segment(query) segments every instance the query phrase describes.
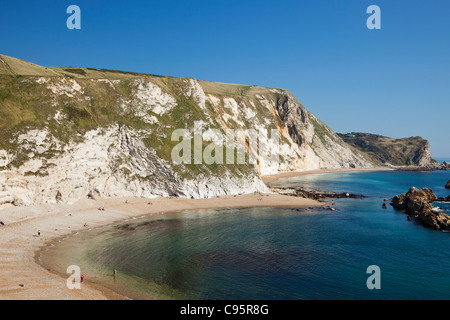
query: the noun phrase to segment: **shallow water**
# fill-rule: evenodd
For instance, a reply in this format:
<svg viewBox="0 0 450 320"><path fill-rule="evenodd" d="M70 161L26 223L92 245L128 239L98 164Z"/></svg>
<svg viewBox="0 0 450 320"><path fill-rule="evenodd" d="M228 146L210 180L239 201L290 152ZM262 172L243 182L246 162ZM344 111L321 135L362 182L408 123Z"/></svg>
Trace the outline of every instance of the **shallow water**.
<svg viewBox="0 0 450 320"><path fill-rule="evenodd" d="M405 192L412 186L432 188L439 197L450 194L444 187L450 176L447 171L429 172L368 172L314 175L295 178L279 182L284 185L292 184L315 190L357 193L368 197L361 199L334 199L334 212L321 208L256 208L225 210L204 210L183 213L157 220L150 218L132 220L123 225L81 233L57 244L42 255L43 264L63 274L69 264L80 265L88 280L98 282L133 298L184 299L450 299L449 259L450 233L428 229L416 221L408 222L405 214L394 210L390 205L386 210L382 208L383 199ZM381 271L381 290L369 290L366 285L367 269L371 265L378 265ZM435 204L443 210L449 210L448 204ZM119 272L115 279L111 273L115 267Z"/></svg>

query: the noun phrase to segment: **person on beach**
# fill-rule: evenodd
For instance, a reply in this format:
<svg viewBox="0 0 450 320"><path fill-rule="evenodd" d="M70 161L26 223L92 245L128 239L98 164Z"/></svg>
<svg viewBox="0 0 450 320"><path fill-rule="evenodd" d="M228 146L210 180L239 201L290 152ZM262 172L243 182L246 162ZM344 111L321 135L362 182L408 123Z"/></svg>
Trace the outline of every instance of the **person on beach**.
<svg viewBox="0 0 450 320"><path fill-rule="evenodd" d="M114 279L117 275L117 269L114 269Z"/></svg>
<svg viewBox="0 0 450 320"><path fill-rule="evenodd" d="M0 221L0 225L3 226L5 225L3 221Z"/></svg>
<svg viewBox="0 0 450 320"><path fill-rule="evenodd" d="M81 277L81 283L84 283L85 274L82 274Z"/></svg>
<svg viewBox="0 0 450 320"><path fill-rule="evenodd" d="M37 235L40 236L41 234L39 229Z"/></svg>

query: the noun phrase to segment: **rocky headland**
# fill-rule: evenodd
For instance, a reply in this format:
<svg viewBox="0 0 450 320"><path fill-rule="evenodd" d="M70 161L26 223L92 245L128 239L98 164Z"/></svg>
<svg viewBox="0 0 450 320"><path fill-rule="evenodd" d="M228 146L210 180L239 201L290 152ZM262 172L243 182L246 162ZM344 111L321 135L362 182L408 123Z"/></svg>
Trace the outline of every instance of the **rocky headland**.
<svg viewBox="0 0 450 320"><path fill-rule="evenodd" d="M415 166L393 166L391 167L395 170L402 171L430 171L445 170L449 170L450 168L450 163L444 161L442 164L437 162L433 162L425 165Z"/></svg>
<svg viewBox="0 0 450 320"><path fill-rule="evenodd" d="M417 168L436 167L440 164L430 156L430 142L419 136L404 138L391 138L380 135L368 133L353 132L345 134L338 134L344 141L356 149L364 153L375 163L381 166L404 167L408 168L413 167Z"/></svg>

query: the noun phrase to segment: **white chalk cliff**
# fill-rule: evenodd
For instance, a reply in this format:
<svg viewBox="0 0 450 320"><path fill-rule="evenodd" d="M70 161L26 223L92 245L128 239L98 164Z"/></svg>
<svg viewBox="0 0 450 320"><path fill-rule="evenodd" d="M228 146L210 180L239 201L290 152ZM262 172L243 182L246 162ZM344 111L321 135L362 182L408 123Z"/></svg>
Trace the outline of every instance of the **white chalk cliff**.
<svg viewBox="0 0 450 320"><path fill-rule="evenodd" d="M140 197L173 196L200 198L226 194L247 193L257 191L268 192L267 188L261 180L261 175L288 171L323 168L365 167L374 165L365 155L347 144L329 128L303 107L291 93L286 90L249 86L222 84L196 80L137 74L107 70L79 68L45 68L30 64L30 75L23 71L21 77L7 73L22 65L13 58L1 56L9 68L0 71L0 132L3 140L0 144L0 204L26 205L50 202L72 202L90 194L101 197L135 196ZM260 138L258 147L278 152L276 161L258 155L250 143L245 143L245 152L256 157L257 164L174 164L171 160L171 149L180 142L170 140L175 129L186 129L193 132L195 122L202 122L204 147L211 143L211 130L216 129L225 134L227 129L267 131L274 129L279 133L279 144L275 146L270 138ZM217 140L215 144L224 145L224 141Z"/></svg>

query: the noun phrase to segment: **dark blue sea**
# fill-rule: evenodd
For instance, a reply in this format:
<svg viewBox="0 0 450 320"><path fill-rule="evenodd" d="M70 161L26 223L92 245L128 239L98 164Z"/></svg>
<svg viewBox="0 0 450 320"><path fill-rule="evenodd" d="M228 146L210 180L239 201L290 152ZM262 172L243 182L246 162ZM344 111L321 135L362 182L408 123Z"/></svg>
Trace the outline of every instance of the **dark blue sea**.
<svg viewBox="0 0 450 320"><path fill-rule="evenodd" d="M382 208L383 200L408 191L410 187L429 187L439 196L447 196L450 190L443 188L450 177L449 171L419 172L386 171L382 172L360 172L303 176L282 181L282 185L294 185L313 190L356 193L366 197L355 199L329 199L336 211L319 208L255 208L224 210L207 210L179 214L166 219L129 221L133 228L116 227L84 233L61 243L48 251L43 260L62 270L67 263L81 264L89 278L133 298L196 299L309 299L450 299L450 233L427 228L418 221L408 221L405 214L395 210L389 205L387 209ZM374 265L379 267L380 289L369 289L366 284L369 275L367 268ZM434 203L442 211L450 214L449 203ZM61 258L63 252L71 252L64 260L51 259L52 254ZM113 268L118 270L117 280L111 276Z"/></svg>

